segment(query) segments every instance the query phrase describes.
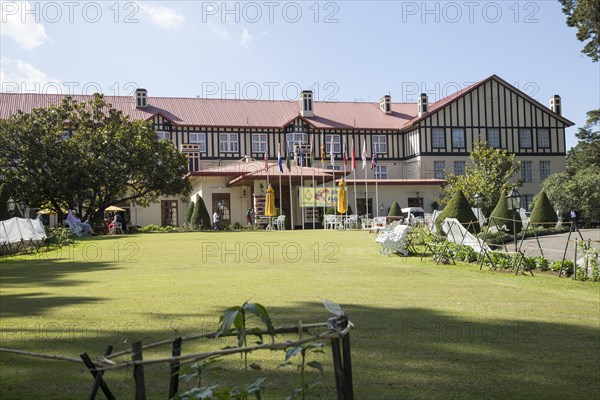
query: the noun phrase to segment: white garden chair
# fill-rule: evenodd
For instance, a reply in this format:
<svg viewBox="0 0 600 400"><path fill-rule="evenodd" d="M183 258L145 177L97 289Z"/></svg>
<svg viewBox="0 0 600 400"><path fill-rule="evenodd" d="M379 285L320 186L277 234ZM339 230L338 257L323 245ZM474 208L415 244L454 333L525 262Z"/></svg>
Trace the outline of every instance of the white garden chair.
<svg viewBox="0 0 600 400"><path fill-rule="evenodd" d="M400 253L406 256L408 254L405 247L406 243L406 235L413 229L409 226L397 223L391 230L385 230L380 232L376 240L382 247L379 253L388 256L393 253Z"/></svg>

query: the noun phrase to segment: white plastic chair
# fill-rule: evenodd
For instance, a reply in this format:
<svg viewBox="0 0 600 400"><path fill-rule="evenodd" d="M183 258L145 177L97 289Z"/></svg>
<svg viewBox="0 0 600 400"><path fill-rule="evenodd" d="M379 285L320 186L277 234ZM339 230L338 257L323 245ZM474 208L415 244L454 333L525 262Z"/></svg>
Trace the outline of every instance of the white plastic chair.
<svg viewBox="0 0 600 400"><path fill-rule="evenodd" d="M122 223L118 222L117 221L111 229L109 233L110 234L116 234L117 230L119 230L121 234L125 233L123 231Z"/></svg>

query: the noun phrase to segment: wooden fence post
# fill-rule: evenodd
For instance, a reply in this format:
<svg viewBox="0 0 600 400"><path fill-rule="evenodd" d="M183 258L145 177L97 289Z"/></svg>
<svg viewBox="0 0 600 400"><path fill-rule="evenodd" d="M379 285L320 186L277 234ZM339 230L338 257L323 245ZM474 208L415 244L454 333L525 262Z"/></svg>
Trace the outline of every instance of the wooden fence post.
<svg viewBox="0 0 600 400"><path fill-rule="evenodd" d="M146 400L145 384L144 377L144 370L143 365L134 365L133 374L135 382L135 400ZM142 361L143 358L142 353L142 345L140 341L132 343L132 357L133 361Z"/></svg>
<svg viewBox="0 0 600 400"><path fill-rule="evenodd" d="M98 387L102 390L108 400L117 400L114 396L106 383L102 378L103 372L96 371L96 366L91 360L89 356L86 352L82 352L80 356L93 377L95 378L94 385L88 399L91 400L95 399ZM112 346L107 347L107 356L112 350Z"/></svg>
<svg viewBox="0 0 600 400"><path fill-rule="evenodd" d="M172 399L178 391L179 376L180 362L176 360L172 360L170 364L170 376L169 391L169 395L168 400ZM173 341L172 348L172 356L177 357L181 355L182 338L178 337Z"/></svg>
<svg viewBox="0 0 600 400"><path fill-rule="evenodd" d="M351 354L350 339L350 332L342 337L342 345L343 367L344 376L345 384L345 400L353 400L353 393L352 370ZM348 325L348 320L347 316L343 316L341 322L341 327L343 331Z"/></svg>

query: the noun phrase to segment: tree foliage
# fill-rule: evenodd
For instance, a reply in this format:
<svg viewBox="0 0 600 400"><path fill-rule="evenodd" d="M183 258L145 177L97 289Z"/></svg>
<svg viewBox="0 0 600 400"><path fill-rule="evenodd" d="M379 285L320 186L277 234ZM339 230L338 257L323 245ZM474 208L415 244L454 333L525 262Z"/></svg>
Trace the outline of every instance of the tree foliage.
<svg viewBox="0 0 600 400"><path fill-rule="evenodd" d="M598 62L600 55L600 2L597 0L560 0L563 12L567 17L567 25L570 27L576 27L577 31L576 38L582 42L586 42L582 52L591 58L594 62Z"/></svg>
<svg viewBox="0 0 600 400"><path fill-rule="evenodd" d="M0 165L7 183L14 189L14 199L26 201L29 206L48 208L56 212L62 218L64 209L74 209L95 219L110 205L133 200L142 205L155 201L162 195L173 195L188 191L189 184L184 177L187 171L187 160L170 141L159 140L149 121L131 120L104 100L103 96L97 94L84 103L65 96L60 104L33 110L29 113L19 112L0 122Z"/></svg>
<svg viewBox="0 0 600 400"><path fill-rule="evenodd" d="M485 143L477 143L470 155L470 162L465 166L465 175L455 175L451 174L446 177L447 181L443 191L444 196L440 200L443 206L453 197L456 192L461 191L469 203L473 204L476 193L481 195L480 206L485 216L489 214L497 203L501 193L517 187L518 184L508 182L518 170L518 165L515 161L515 156L504 150L492 148Z"/></svg>
<svg viewBox="0 0 600 400"><path fill-rule="evenodd" d="M194 202L190 202L189 206L186 209L184 217L186 222L186 223L191 224L193 213L195 208L195 204Z"/></svg>
<svg viewBox="0 0 600 400"><path fill-rule="evenodd" d="M545 192L541 191L536 197L533 209L530 216L530 221L532 224L541 223L556 223L558 220L556 212L554 209Z"/></svg>
<svg viewBox="0 0 600 400"><path fill-rule="evenodd" d="M580 128L576 136L579 140L577 145L568 151L567 156L567 172L574 176L578 171L591 166L600 167L600 110L594 110L587 113L588 117L585 125Z"/></svg>
<svg viewBox="0 0 600 400"><path fill-rule="evenodd" d="M451 200L441 212L436 220L436 226L440 227L445 218L455 218L473 233L479 232L479 225L478 220L472 210L471 206L462 191L458 190L453 196Z"/></svg>
<svg viewBox="0 0 600 400"><path fill-rule="evenodd" d="M506 198L506 191L503 191L495 207L490 216L489 221L489 227L496 226L500 227L505 226L511 234L515 234L514 229L516 229L516 232L520 232L522 227L522 221L519 212L515 212L508 209L508 206ZM513 224L513 220L515 221Z"/></svg>
<svg viewBox="0 0 600 400"><path fill-rule="evenodd" d="M8 187L6 183L2 183L0 186L0 221L6 220L11 218L11 217L8 211L8 207L7 203L10 198L10 192Z"/></svg>

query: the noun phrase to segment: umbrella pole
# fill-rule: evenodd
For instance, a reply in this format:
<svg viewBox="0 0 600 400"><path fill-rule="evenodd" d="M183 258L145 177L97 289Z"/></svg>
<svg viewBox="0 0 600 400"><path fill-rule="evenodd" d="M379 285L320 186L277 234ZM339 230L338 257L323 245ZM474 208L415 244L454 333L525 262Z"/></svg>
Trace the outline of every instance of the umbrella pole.
<svg viewBox="0 0 600 400"><path fill-rule="evenodd" d="M368 198L368 185L367 181L368 177L368 169L365 168L365 199L366 213L366 217L367 219L369 215Z"/></svg>
<svg viewBox="0 0 600 400"><path fill-rule="evenodd" d="M282 184L281 177L281 173L280 171L279 178L279 196L280 200L279 201L280 206L279 208L280 212L280 216L283 212L282 203Z"/></svg>

